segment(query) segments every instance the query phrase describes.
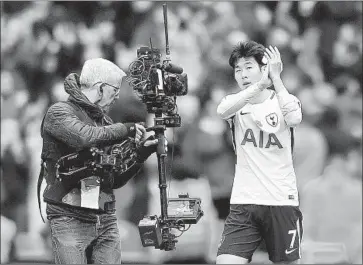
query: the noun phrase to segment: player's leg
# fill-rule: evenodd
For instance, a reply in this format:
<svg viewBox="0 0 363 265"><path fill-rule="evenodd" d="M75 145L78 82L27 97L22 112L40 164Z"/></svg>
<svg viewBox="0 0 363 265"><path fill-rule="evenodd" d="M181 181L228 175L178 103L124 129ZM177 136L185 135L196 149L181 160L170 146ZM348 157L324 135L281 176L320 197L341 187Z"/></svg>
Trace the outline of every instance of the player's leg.
<svg viewBox="0 0 363 265"><path fill-rule="evenodd" d="M254 216L258 205L236 205L232 204L230 208L230 212L225 222L224 230L221 239L217 254L216 263L219 264L245 264L250 262L254 252L260 243L262 238Z"/></svg>
<svg viewBox="0 0 363 265"><path fill-rule="evenodd" d="M270 260L275 263L283 263L285 264L298 263L301 256L301 243L303 231L302 224L302 214L298 206L270 206L266 208L263 220L263 235L269 255Z"/></svg>
<svg viewBox="0 0 363 265"><path fill-rule="evenodd" d="M245 258L234 255L228 254L224 254L217 256L216 263L217 264L247 264L251 261L250 260Z"/></svg>

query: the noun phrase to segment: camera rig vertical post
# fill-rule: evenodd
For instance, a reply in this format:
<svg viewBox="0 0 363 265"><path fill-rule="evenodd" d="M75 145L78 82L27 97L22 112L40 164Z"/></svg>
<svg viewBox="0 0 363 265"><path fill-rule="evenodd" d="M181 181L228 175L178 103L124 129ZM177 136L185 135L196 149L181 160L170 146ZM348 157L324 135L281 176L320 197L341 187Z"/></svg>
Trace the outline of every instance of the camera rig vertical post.
<svg viewBox="0 0 363 265"><path fill-rule="evenodd" d="M154 120L154 127L153 129L155 133L156 138L158 139L157 155L159 178L160 199L161 205L161 218L164 222L167 217L167 197L166 190L167 186L166 181L166 163L165 161L167 156L167 152L166 139L165 134L166 126L162 124L163 121L162 114L156 112Z"/></svg>
<svg viewBox="0 0 363 265"><path fill-rule="evenodd" d="M157 152L156 151L157 156L159 179L160 198L161 210L161 215L159 219L161 230L161 234L162 242L159 248L168 251L175 249L175 244L177 241L174 234L171 233L171 227L168 221L168 201L167 194L166 171L167 145L165 133L166 127L165 123L165 119L162 115L162 110L155 111L155 114L153 130L158 141Z"/></svg>

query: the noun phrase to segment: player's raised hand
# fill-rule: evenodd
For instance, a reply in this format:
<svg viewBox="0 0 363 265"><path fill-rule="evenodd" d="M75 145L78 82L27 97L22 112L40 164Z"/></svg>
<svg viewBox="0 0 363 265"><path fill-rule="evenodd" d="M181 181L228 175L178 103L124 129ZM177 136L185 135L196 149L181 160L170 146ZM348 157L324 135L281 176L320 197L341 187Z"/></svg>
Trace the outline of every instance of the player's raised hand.
<svg viewBox="0 0 363 265"><path fill-rule="evenodd" d="M272 84L272 82L270 78L269 77L269 67L270 67L268 63L266 64L268 65L262 66L261 71L262 69L262 76L258 84L260 87L260 89L264 89L270 87Z"/></svg>
<svg viewBox="0 0 363 265"><path fill-rule="evenodd" d="M267 59L269 66L269 76L272 80L278 78L280 78L280 75L283 69L283 66L280 53L277 47L273 47L270 45L269 47L265 49L265 53L264 54Z"/></svg>

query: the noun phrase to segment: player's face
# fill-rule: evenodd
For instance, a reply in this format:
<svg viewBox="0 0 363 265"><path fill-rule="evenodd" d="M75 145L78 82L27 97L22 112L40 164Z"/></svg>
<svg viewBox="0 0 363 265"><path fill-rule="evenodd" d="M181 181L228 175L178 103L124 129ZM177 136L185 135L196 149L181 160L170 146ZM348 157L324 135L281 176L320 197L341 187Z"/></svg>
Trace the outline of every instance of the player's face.
<svg viewBox="0 0 363 265"><path fill-rule="evenodd" d="M234 72L235 79L242 91L243 90L245 89L249 86L261 80L262 74L259 64L257 62L254 57L243 57L239 59L238 59L235 67Z"/></svg>

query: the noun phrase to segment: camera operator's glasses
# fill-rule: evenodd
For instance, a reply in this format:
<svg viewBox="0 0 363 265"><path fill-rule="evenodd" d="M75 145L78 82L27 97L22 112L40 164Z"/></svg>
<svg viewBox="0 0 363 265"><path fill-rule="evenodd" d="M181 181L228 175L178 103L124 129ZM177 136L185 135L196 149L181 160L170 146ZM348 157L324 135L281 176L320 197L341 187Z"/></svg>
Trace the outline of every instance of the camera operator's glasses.
<svg viewBox="0 0 363 265"><path fill-rule="evenodd" d="M120 87L117 87L112 85L105 82L100 81L95 83L91 86L96 86L94 85L99 84L103 85L104 84L114 88L115 89L115 93L118 93L120 91Z"/></svg>

